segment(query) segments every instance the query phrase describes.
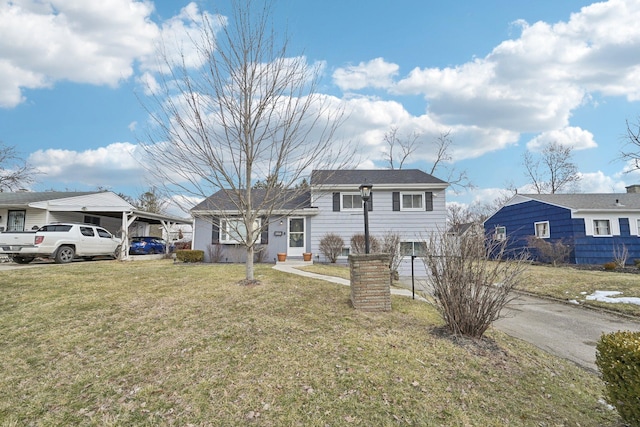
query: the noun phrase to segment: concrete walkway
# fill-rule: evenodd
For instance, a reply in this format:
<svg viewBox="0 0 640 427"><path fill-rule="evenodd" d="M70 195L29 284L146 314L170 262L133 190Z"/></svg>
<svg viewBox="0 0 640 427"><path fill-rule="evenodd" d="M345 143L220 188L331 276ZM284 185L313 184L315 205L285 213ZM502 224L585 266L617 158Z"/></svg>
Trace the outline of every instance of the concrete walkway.
<svg viewBox="0 0 640 427"><path fill-rule="evenodd" d="M307 265L311 265L311 263L306 263L302 261L299 262L295 261L287 261L283 263L277 263L273 268L280 271L307 277L326 281L346 286L350 286L350 280L332 276L328 276L301 270L297 267L302 267ZM392 295L400 295L412 298L412 292L411 290L396 288L392 287L390 291ZM425 300L416 294L415 299Z"/></svg>
<svg viewBox="0 0 640 427"><path fill-rule="evenodd" d="M597 372L595 361L597 342L602 334L621 330L640 331L640 320L560 302L526 295L519 295L516 299L506 306L502 313L503 317L494 323L493 327L509 335L526 341L547 352L571 361L588 370ZM297 269L304 264L288 263L277 264L274 268L281 271L349 286L350 280L307 272ZM413 292L409 289L391 288L391 294L411 297ZM423 281L415 280L416 291L424 287ZM403 286L411 287L411 281L403 280ZM416 295L416 299L423 299Z"/></svg>

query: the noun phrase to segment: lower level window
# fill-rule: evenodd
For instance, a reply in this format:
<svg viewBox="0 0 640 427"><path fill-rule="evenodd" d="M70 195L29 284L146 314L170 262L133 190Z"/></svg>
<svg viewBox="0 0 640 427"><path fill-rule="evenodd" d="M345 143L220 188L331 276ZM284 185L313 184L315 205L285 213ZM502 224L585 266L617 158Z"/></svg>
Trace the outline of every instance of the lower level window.
<svg viewBox="0 0 640 427"><path fill-rule="evenodd" d="M239 244L244 243L247 238L247 231L243 219L222 219L220 226L220 242L223 243ZM260 221L254 221L254 236L258 236L260 224Z"/></svg>
<svg viewBox="0 0 640 427"><path fill-rule="evenodd" d="M502 241L506 239L506 227L502 226L498 226L495 228L495 232L494 236L495 240Z"/></svg>
<svg viewBox="0 0 640 427"><path fill-rule="evenodd" d="M426 253L426 247L424 242L419 242L412 241L408 242L400 242L400 252L402 256L413 256L411 255L420 256L424 256Z"/></svg>

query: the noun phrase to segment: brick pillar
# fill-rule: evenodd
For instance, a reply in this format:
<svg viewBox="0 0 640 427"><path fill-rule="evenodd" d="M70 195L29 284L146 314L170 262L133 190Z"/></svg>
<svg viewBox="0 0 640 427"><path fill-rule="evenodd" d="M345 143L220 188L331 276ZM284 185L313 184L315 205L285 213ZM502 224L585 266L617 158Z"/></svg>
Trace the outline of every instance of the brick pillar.
<svg viewBox="0 0 640 427"><path fill-rule="evenodd" d="M360 254L349 256L350 274L351 301L354 308L359 310L368 311L391 311L390 290L390 267L389 269L390 257L388 254Z"/></svg>

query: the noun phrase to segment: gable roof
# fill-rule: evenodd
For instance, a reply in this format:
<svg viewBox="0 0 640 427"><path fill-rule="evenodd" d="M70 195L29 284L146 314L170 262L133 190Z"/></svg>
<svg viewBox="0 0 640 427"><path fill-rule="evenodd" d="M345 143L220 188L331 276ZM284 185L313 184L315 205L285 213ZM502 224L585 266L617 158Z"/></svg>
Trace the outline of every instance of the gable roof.
<svg viewBox="0 0 640 427"><path fill-rule="evenodd" d="M344 185L352 185L359 186L365 183L374 185L406 185L425 184L441 186L449 186L446 182L422 171L417 169L389 169L369 170L353 169L351 170L316 170L312 171L310 182L312 186L325 185L323 186Z"/></svg>
<svg viewBox="0 0 640 427"><path fill-rule="evenodd" d="M607 210L620 211L640 209L640 193L578 193L576 194L524 194L516 195L509 204L521 203L528 200L536 200L545 203L576 210Z"/></svg>
<svg viewBox="0 0 640 427"><path fill-rule="evenodd" d="M0 192L0 206L23 206L32 203L41 202L53 200L97 194L100 192L35 192L24 191L20 192Z"/></svg>
<svg viewBox="0 0 640 427"><path fill-rule="evenodd" d="M279 190L274 193L273 188L268 194L266 189L252 189L251 195L254 206L259 206L263 203L274 204L275 210L289 210L302 209L311 207L311 199L309 191L300 192L300 190ZM239 202L237 194L232 190L221 189L191 209L191 212L214 211L238 211ZM264 200L268 197L272 198L269 200Z"/></svg>

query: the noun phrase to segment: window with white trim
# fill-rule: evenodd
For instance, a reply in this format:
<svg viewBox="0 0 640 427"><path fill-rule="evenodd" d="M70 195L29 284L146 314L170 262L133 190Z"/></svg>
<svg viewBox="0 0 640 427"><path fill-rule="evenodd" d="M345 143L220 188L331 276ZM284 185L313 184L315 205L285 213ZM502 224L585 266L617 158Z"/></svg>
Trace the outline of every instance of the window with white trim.
<svg viewBox="0 0 640 427"><path fill-rule="evenodd" d="M536 222L534 223L535 231L535 236L538 238L549 238L550 236L550 230L549 221L544 221L540 222Z"/></svg>
<svg viewBox="0 0 640 427"><path fill-rule="evenodd" d="M401 210L405 211L418 210L424 210L424 193L401 193Z"/></svg>
<svg viewBox="0 0 640 427"><path fill-rule="evenodd" d="M640 219L637 219L636 222L636 235L640 236Z"/></svg>
<svg viewBox="0 0 640 427"><path fill-rule="evenodd" d="M243 242L247 235L247 231L243 219L222 219L220 223L220 243L231 244L239 244ZM261 221L257 220L254 223L254 234L258 236Z"/></svg>
<svg viewBox="0 0 640 427"><path fill-rule="evenodd" d="M496 226L495 229L494 235L494 239L498 241L502 241L506 239L506 227L504 226Z"/></svg>
<svg viewBox="0 0 640 427"><path fill-rule="evenodd" d="M594 236L608 236L612 235L611 230L610 220L606 219L593 219L593 224Z"/></svg>
<svg viewBox="0 0 640 427"><path fill-rule="evenodd" d="M363 202L360 193L341 193L341 204L342 202L341 210L359 210L359 211L363 209Z"/></svg>
<svg viewBox="0 0 640 427"><path fill-rule="evenodd" d="M346 247L343 247L341 251L341 252L340 256L344 257L348 257L350 254L350 248Z"/></svg>
<svg viewBox="0 0 640 427"><path fill-rule="evenodd" d="M426 255L426 246L424 242L409 241L405 241L400 243L400 252L401 256L411 256L413 255L418 256L422 256Z"/></svg>

